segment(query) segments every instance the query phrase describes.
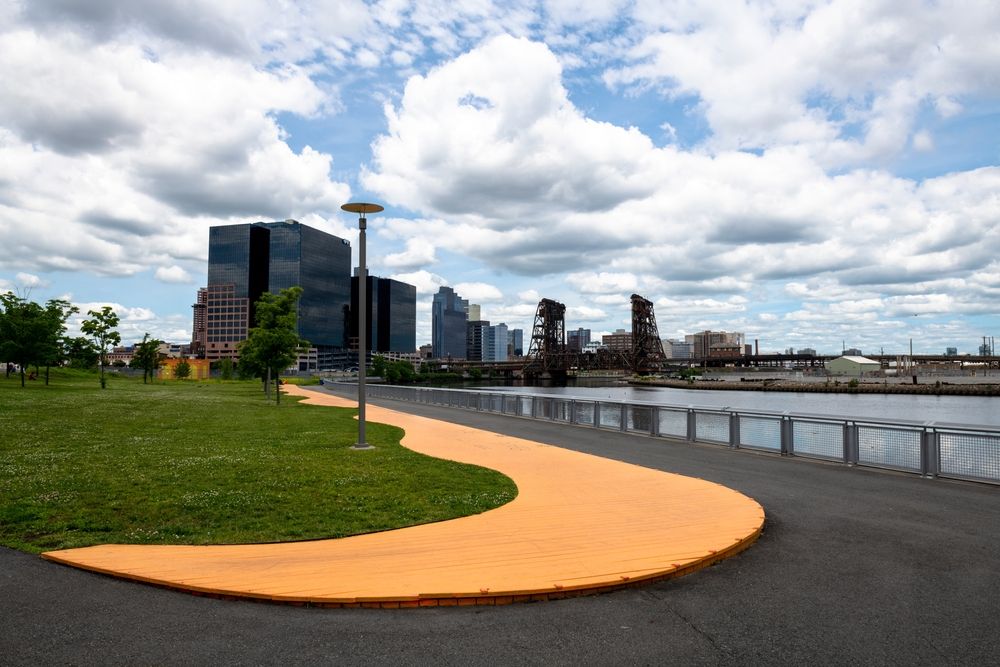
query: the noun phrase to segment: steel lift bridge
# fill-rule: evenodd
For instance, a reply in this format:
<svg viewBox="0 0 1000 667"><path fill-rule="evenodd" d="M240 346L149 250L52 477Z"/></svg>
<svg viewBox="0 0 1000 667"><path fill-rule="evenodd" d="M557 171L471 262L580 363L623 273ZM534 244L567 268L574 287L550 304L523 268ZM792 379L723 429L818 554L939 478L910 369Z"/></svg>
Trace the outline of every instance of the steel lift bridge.
<svg viewBox="0 0 1000 667"><path fill-rule="evenodd" d="M640 375L660 370L666 358L658 332L652 302L634 293L631 297L632 307L632 345L629 351L600 350L596 353L568 351L566 343L565 328L565 305L550 299L542 299L537 307L528 354L528 362L522 372L525 377L541 379L564 380L571 370L629 370Z"/></svg>

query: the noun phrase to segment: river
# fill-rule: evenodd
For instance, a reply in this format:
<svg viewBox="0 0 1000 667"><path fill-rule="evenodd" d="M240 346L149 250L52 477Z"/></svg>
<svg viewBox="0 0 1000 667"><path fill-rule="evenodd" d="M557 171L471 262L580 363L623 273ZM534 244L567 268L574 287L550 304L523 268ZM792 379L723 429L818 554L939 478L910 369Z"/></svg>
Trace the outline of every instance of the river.
<svg viewBox="0 0 1000 667"><path fill-rule="evenodd" d="M698 390L622 385L586 386L578 385L563 387L523 387L497 386L481 387L482 390L569 396L590 399L607 399L625 401L639 401L671 406L725 407L750 410L858 418L876 418L881 420L932 421L956 424L1000 426L1000 398L975 396L942 396L907 394L860 394Z"/></svg>

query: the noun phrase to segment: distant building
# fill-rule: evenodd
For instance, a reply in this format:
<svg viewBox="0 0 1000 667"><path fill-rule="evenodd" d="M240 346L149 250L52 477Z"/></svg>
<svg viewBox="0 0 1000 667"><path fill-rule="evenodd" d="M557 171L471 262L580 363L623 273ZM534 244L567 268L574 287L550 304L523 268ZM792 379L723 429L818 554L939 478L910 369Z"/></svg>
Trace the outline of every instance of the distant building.
<svg viewBox="0 0 1000 667"><path fill-rule="evenodd" d="M468 302L460 297L452 288L442 286L432 300L432 350L433 358L440 359L466 359L467 317Z"/></svg>
<svg viewBox="0 0 1000 667"><path fill-rule="evenodd" d="M816 350L812 348L801 348L797 351L799 355L804 355L817 356Z"/></svg>
<svg viewBox="0 0 1000 667"><path fill-rule="evenodd" d="M484 342L483 361L497 362L508 361L508 347L509 333L506 323L501 323L489 327L486 333L486 339Z"/></svg>
<svg viewBox="0 0 1000 667"><path fill-rule="evenodd" d="M632 336L631 332L627 332L623 329L617 329L614 333L602 335L602 342L603 346L612 351L627 352L631 352L632 346Z"/></svg>
<svg viewBox="0 0 1000 667"><path fill-rule="evenodd" d="M663 339L664 353L668 359L690 359L692 356L693 344L691 343L669 339Z"/></svg>
<svg viewBox="0 0 1000 667"><path fill-rule="evenodd" d="M199 358L204 358L207 345L207 315L208 293L207 288L203 287L198 289L196 303L192 305L193 313L192 340L191 344L192 356Z"/></svg>
<svg viewBox="0 0 1000 667"><path fill-rule="evenodd" d="M595 341L591 341L585 345L582 352L587 353L596 353L600 350L607 349L605 345L601 342Z"/></svg>
<svg viewBox="0 0 1000 667"><path fill-rule="evenodd" d="M712 347L716 345L730 346L735 345L742 348L744 341L744 334L736 332L714 331L706 330L698 333L685 336L685 342L692 344L692 358L701 359L709 358Z"/></svg>
<svg viewBox="0 0 1000 667"><path fill-rule="evenodd" d="M826 363L826 368L831 375L847 376L854 377L860 377L864 374L881 370L881 364L877 361L857 355L846 355L841 357L831 360Z"/></svg>
<svg viewBox="0 0 1000 667"><path fill-rule="evenodd" d="M370 353L412 353L416 351L416 286L392 279L368 276L366 291L366 327L368 334L366 341L366 350ZM359 302L359 279L356 275L351 282L351 302L348 320L350 347L357 350L358 335L357 326Z"/></svg>
<svg viewBox="0 0 1000 667"><path fill-rule="evenodd" d="M467 309L468 321L481 321L481 306L478 304L468 304Z"/></svg>
<svg viewBox="0 0 1000 667"><path fill-rule="evenodd" d="M508 330L508 358L516 358L524 356L523 341L523 330L518 328Z"/></svg>
<svg viewBox="0 0 1000 667"><path fill-rule="evenodd" d="M710 346L707 357L710 359L737 359L742 357L745 351L743 345L735 343L726 342L724 343L717 343Z"/></svg>
<svg viewBox="0 0 1000 667"><path fill-rule="evenodd" d="M567 341L567 348L569 352L580 352L591 340L591 329L578 328L576 331L566 331Z"/></svg>
<svg viewBox="0 0 1000 667"><path fill-rule="evenodd" d="M849 356L862 357L863 355L861 350L857 348L848 348L843 351L843 356Z"/></svg>
<svg viewBox="0 0 1000 667"><path fill-rule="evenodd" d="M433 348L431 344L426 344L419 347L419 359L431 359L433 356Z"/></svg>
<svg viewBox="0 0 1000 667"><path fill-rule="evenodd" d="M956 347L947 347L945 352L945 356L957 356L958 352Z"/></svg>
<svg viewBox="0 0 1000 667"><path fill-rule="evenodd" d="M484 353L488 354L490 325L489 321L479 320L477 321L468 321L466 327L466 352L465 359L472 361L486 361Z"/></svg>

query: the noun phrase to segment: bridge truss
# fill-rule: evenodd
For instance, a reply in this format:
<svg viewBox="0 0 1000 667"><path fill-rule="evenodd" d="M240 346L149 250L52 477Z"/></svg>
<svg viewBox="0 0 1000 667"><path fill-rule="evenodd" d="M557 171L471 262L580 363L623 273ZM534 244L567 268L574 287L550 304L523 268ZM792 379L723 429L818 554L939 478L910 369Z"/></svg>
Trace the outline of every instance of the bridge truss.
<svg viewBox="0 0 1000 667"><path fill-rule="evenodd" d="M564 378L570 370L630 370L636 373L648 373L660 370L666 359L655 321L652 302L638 295L632 294L632 345L629 353L603 349L596 352L572 352L567 349L565 334L565 305L550 299L541 299L537 309L528 354L528 362L522 373L528 377L539 377Z"/></svg>

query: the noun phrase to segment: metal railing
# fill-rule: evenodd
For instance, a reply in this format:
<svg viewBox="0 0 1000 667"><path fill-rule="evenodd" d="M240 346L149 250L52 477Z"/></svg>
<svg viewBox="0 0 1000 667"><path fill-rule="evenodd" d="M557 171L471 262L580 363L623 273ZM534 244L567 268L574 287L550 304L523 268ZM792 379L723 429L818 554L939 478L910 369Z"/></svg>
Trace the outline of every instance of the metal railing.
<svg viewBox="0 0 1000 667"><path fill-rule="evenodd" d="M915 473L929 477L945 477L1000 484L1000 427L961 425L936 422L895 421L696 406L671 406L635 401L619 401L570 396L385 385L368 385L367 396L443 406L662 437L777 453Z"/></svg>

